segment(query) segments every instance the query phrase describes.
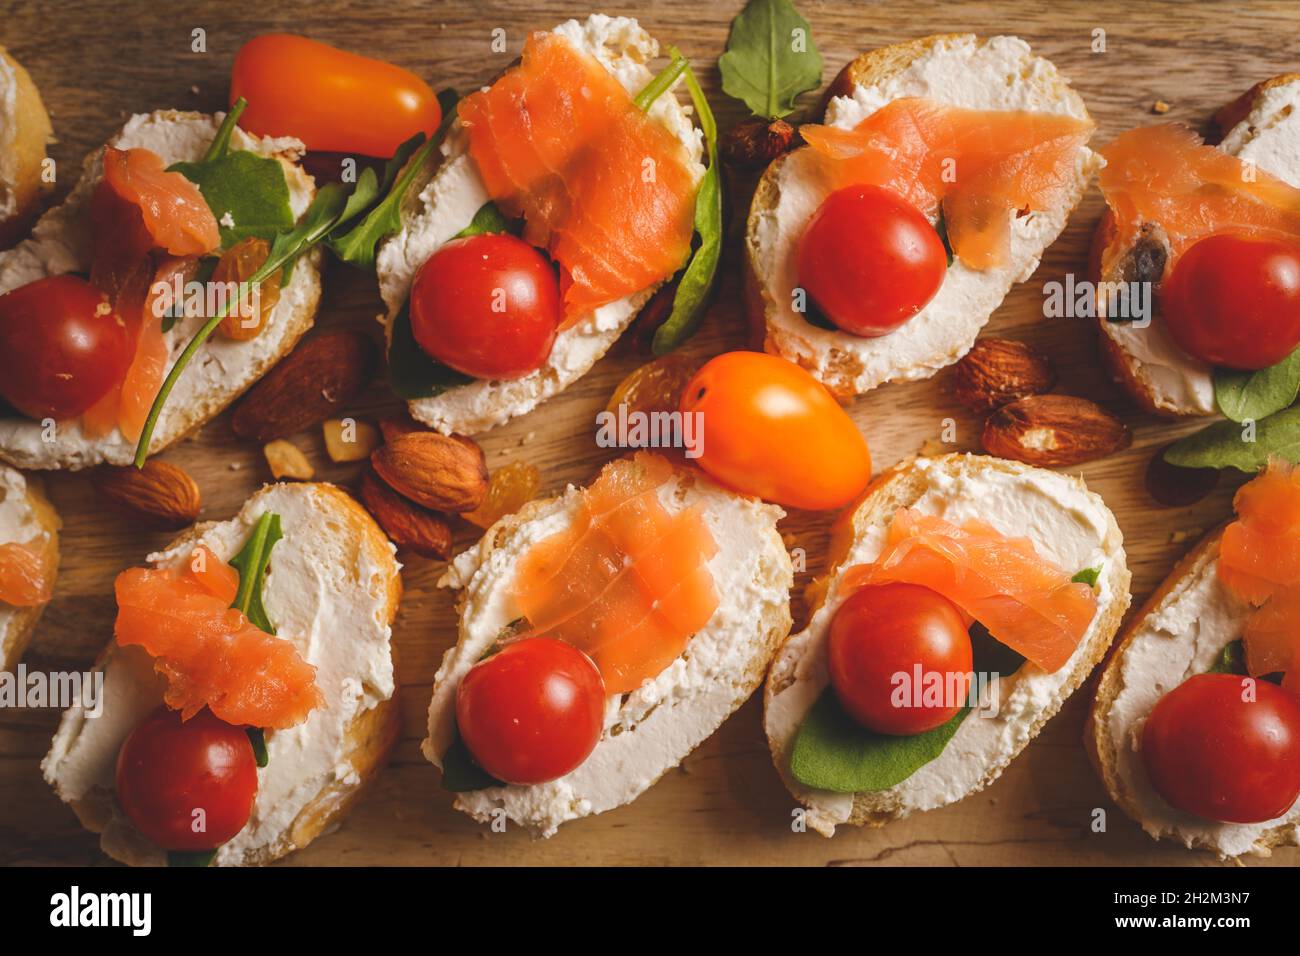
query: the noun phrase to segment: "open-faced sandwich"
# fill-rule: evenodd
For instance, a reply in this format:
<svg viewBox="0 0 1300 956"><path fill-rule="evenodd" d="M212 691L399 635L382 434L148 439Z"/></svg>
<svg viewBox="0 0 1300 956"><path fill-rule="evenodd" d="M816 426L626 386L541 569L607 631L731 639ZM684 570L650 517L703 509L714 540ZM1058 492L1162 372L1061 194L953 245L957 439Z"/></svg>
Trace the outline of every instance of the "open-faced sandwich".
<svg viewBox="0 0 1300 956"><path fill-rule="evenodd" d="M88 156L81 179L64 202L43 215L28 238L0 255L0 391L10 408L0 420L0 459L27 469L79 469L102 463L130 463L163 382L198 328L220 308L230 312L215 335L194 355L153 426L147 450L155 453L208 422L289 351L312 324L321 290L316 249L252 286L242 286L268 258L274 238L293 228L315 196L314 180L296 164L303 150L297 140L250 137L235 126L236 113L214 116L162 110L132 117L108 143Z"/></svg>
<svg viewBox="0 0 1300 956"><path fill-rule="evenodd" d="M717 729L759 686L773 653L792 625L789 607L792 565L776 527L781 508L724 490L698 472L650 452L610 462L590 486L531 504L491 526L478 544L455 559L442 583L461 590L459 637L436 673L423 752L443 770L443 787L457 792L456 807L481 821L496 822L497 814L548 837L564 822L629 804Z"/></svg>
<svg viewBox="0 0 1300 956"><path fill-rule="evenodd" d="M1300 343L1300 74L1285 74L1256 85L1214 117L1222 137L1217 147L1206 145L1190 128L1168 123L1129 131L1101 150L1107 164L1099 179L1108 207L1094 238L1093 273L1099 277L1097 308L1103 354L1114 377L1145 409L1169 416L1209 416L1222 412L1240 421L1232 400L1244 375L1276 366L1288 359ZM1246 417L1261 417L1291 403L1295 387L1276 406L1254 408ZM1139 293L1149 308L1144 316L1131 304Z"/></svg>
<svg viewBox="0 0 1300 956"><path fill-rule="evenodd" d="M17 666L31 637L35 625L52 594L59 565L58 531L61 523L58 515L45 496L38 480L7 467L0 466L0 671L13 671Z"/></svg>
<svg viewBox="0 0 1300 956"><path fill-rule="evenodd" d="M990 784L1028 743L1103 657L1129 603L1129 579L1120 530L1106 505L1077 478L995 458L952 455L906 462L872 482L861 502L838 519L826 578L818 582L809 624L781 646L765 687L765 726L776 767L794 796L806 807L805 824L829 837L840 824L879 826L914 812L948 805Z"/></svg>
<svg viewBox="0 0 1300 956"><path fill-rule="evenodd" d="M53 178L43 175L46 145L53 137L52 127L38 90L27 71L4 48L0 46L0 248L9 246L24 233L42 198L53 186Z"/></svg>
<svg viewBox="0 0 1300 956"><path fill-rule="evenodd" d="M228 521L194 526L142 567L125 570L114 583L118 608L113 637L95 667L104 677L99 699L66 711L42 767L47 780L90 830L100 833L103 851L129 864L263 865L305 846L336 822L379 771L399 731L389 636L402 590L393 548L371 518L345 492L326 484L274 484L260 490Z"/></svg>
<svg viewBox="0 0 1300 956"><path fill-rule="evenodd" d="M1019 38L943 34L864 53L848 65L830 87L824 124L799 127L806 145L778 159L763 173L750 209L747 229L748 301L755 327L764 330L765 349L806 367L841 398L861 394L885 382L924 379L963 356L1014 283L1028 279L1083 194L1100 160L1085 146L1094 127L1083 102L1049 61L1037 56Z"/></svg>
<svg viewBox="0 0 1300 956"><path fill-rule="evenodd" d="M415 419L445 433L475 434L527 412L575 382L610 348L661 284L681 268L691 255L697 198L719 210L715 178L706 197L703 138L673 90L686 65L679 56L659 75L650 68L660 47L633 19L596 15L528 36L519 61L489 86L464 98L451 113L442 149L429 152L401 207L401 226L379 249L376 264L386 315L391 381ZM685 73L698 109L708 109L691 76Z"/></svg>
<svg viewBox="0 0 1300 956"><path fill-rule="evenodd" d="M1179 563L1126 629L1102 672L1085 737L1086 746L1114 801L1155 839L1167 838L1229 857L1300 843L1300 632L1300 472L1276 462L1236 493L1234 520L1209 535Z"/></svg>

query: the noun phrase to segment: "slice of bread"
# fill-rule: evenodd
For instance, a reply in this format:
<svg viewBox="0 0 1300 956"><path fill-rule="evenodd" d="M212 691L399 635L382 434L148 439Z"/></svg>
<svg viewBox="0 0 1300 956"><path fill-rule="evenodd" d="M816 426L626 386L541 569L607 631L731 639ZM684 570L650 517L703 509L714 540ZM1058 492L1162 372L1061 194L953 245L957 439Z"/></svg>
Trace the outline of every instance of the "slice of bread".
<svg viewBox="0 0 1300 956"><path fill-rule="evenodd" d="M605 304L560 333L544 366L520 379L505 381L478 380L449 388L436 396L409 401L411 417L446 434L474 435L524 414L576 382L609 350L661 284L656 284L623 299ZM417 271L435 250L461 232L490 197L468 152L468 138L456 120L440 153L433 155L408 194L401 211L402 227L381 246L376 263L381 292L388 311L384 318L390 340L393 320L406 304ZM660 45L631 18L595 14L583 21L569 20L553 31L600 61L634 95L655 76L652 64ZM696 182L704 175L702 133L691 123L691 113L671 91L657 99L648 113L684 143Z"/></svg>
<svg viewBox="0 0 1300 956"><path fill-rule="evenodd" d="M843 514L834 529L827 573L810 594L811 614L805 630L791 636L776 655L765 690L765 725L775 765L792 794L807 807L806 825L829 837L840 824L879 826L917 811L948 805L991 784L1102 659L1129 604L1129 575L1120 530L1105 503L1078 478L992 457L955 454L907 461L873 480L860 503ZM1012 675L996 679L1000 705L995 715L971 713L942 753L893 788L873 792L837 793L807 789L790 776L789 761L796 734L809 710L828 686L827 641L831 620L847 595L839 587L845 570L878 557L888 525L900 508L913 508L958 522L979 517L1010 537L1028 537L1042 556L1071 571L1100 566L1097 613L1072 658L1052 674L1027 661Z"/></svg>
<svg viewBox="0 0 1300 956"><path fill-rule="evenodd" d="M1113 800L1152 837L1172 839L1188 847L1208 849L1226 858L1249 854L1268 855L1272 847L1300 844L1300 800L1279 820L1256 824L1227 824L1203 819L1173 808L1156 793L1146 773L1140 749L1142 727L1157 701L1192 675L1208 672L1227 644L1240 637L1252 610L1220 584L1216 574L1222 527L1208 534L1175 568L1128 624L1103 668L1084 732L1084 746Z"/></svg>
<svg viewBox="0 0 1300 956"><path fill-rule="evenodd" d="M1108 322L1103 313L1097 320L1104 364L1112 376L1145 411L1168 417L1217 416L1212 368L1182 351L1171 338L1160 314L1158 287L1150 326L1138 329L1129 324ZM1300 188L1300 73L1288 73L1261 82L1216 114L1215 122L1221 137L1218 148ZM1110 282L1142 280L1158 282L1160 275L1145 275L1141 264L1153 261L1149 251L1167 252L1167 242L1159 223L1146 224L1136 237L1119 237L1109 211L1102 217L1093 241L1092 279ZM1114 264L1105 276L1100 274L1100 264L1107 253L1115 254ZM1122 241L1129 244L1117 253L1111 247ZM1105 300L1099 296L1099 312L1104 312ZM1158 256L1161 270L1166 259Z"/></svg>
<svg viewBox="0 0 1300 956"><path fill-rule="evenodd" d="M293 641L304 658L317 668L316 681L327 702L296 727L265 733L270 763L258 772L259 786L252 817L241 832L218 851L215 865L261 865L301 848L335 825L383 765L400 729L390 644L391 628L402 592L394 547L362 507L336 486L314 483L268 485L247 500L237 515L225 522L196 525L148 560L157 567L185 561L197 545L204 544L225 561L236 555L263 512L279 513L284 537L273 548L263 591L264 605L280 636ZM94 667L104 675L100 715L80 705L66 710L42 768L46 779L89 829L100 834L104 852L131 865L160 864L165 854L143 837L124 816L114 797L115 764L121 745L139 721L161 705L164 686L149 657L139 646L121 647L111 640Z"/></svg>
<svg viewBox="0 0 1300 956"><path fill-rule="evenodd" d="M0 466L0 530L5 540L26 544L40 538L37 546L52 579L56 580L59 561L59 531L62 524L58 514L45 496L41 482L34 476L26 476L13 469ZM15 607L0 603L0 671L14 672L22 657L45 606Z"/></svg>
<svg viewBox="0 0 1300 956"><path fill-rule="evenodd" d="M250 341L232 341L214 335L196 355L179 380L161 414L149 447L154 455L209 422L290 351L313 324L320 295L320 249L313 250L299 260L263 330ZM89 271L92 252L88 201L102 176L102 148L87 157L81 179L65 201L42 215L29 237L0 255L0 294L50 275ZM0 460L21 468L77 470L103 463L123 466L133 460L135 445L116 429L102 439L84 436L77 421L62 422L46 427L39 421L13 416L0 419ZM160 111L133 116L107 144L119 148L145 147L159 154L166 164L200 159L224 117L190 112ZM293 213L301 217L315 194L314 180L297 164L305 147L292 138L256 138L236 129L231 147L277 158L285 170ZM204 320L200 315L180 319L165 335L169 346L169 369Z"/></svg>
<svg viewBox="0 0 1300 956"><path fill-rule="evenodd" d="M1031 277L1045 249L1057 238L1101 163L1097 155L1082 147L1062 206L1013 219L1010 266L976 272L955 259L934 299L914 317L887 335L868 339L813 325L795 307L798 240L830 189L810 170L807 147L773 161L760 179L750 209L746 233L746 299L754 329L764 329L764 349L802 365L842 399L861 394L887 382L924 379L962 358L1012 286ZM828 89L825 123L848 129L891 101L910 96L926 97L945 105L984 110L1024 109L1090 119L1083 101L1047 59L1033 55L1025 42L1009 35L989 38L953 34L927 37L865 53L847 65Z"/></svg>
<svg viewBox="0 0 1300 956"><path fill-rule="evenodd" d="M790 629L789 591L794 571L775 522L784 515L781 508L723 490L694 469L680 468L659 489L659 499L670 515L692 506L700 508L719 551L708 563L720 604L707 625L691 637L683 654L659 675L631 693L609 698L605 730L593 753L575 770L558 780L531 786L504 786L456 794L455 807L486 823L499 814L543 836L551 836L562 823L630 803L715 731L760 686L774 650ZM455 737L455 697L460 681L519 615L511 592L520 559L534 542L567 526L580 503L579 492L571 485L562 496L533 502L490 527L478 544L455 559L440 585L461 589L458 642L445 655L436 676L429 711L429 735L421 747L426 757L438 767Z"/></svg>
<svg viewBox="0 0 1300 956"><path fill-rule="evenodd" d="M53 177L42 176L47 144L53 140L52 126L38 90L27 71L4 48L0 46L0 248L8 247L25 233L42 200L53 188Z"/></svg>

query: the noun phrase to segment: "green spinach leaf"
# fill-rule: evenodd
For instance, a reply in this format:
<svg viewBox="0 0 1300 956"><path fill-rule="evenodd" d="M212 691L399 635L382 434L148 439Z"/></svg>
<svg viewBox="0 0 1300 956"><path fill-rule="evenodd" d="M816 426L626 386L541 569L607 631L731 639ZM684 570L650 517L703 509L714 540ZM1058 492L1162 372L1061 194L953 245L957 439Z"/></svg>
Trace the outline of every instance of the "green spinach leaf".
<svg viewBox="0 0 1300 956"><path fill-rule="evenodd" d="M875 733L860 726L843 709L833 688L828 686L800 725L791 754L790 771L795 780L811 788L842 793L866 792L889 789L911 776L917 769L938 757L971 711L964 707L945 724L923 733L907 736L895 736Z"/></svg>
<svg viewBox="0 0 1300 956"><path fill-rule="evenodd" d="M1245 662L1244 645L1242 640L1238 639L1229 643L1224 647L1207 673L1220 673L1238 675L1247 675Z"/></svg>
<svg viewBox="0 0 1300 956"><path fill-rule="evenodd" d="M275 635L276 631L265 610L262 599L265 575L273 547L283 537L279 514L267 512L262 514L244 546L229 563L240 571L240 581L233 607L244 613L254 625L269 634Z"/></svg>
<svg viewBox="0 0 1300 956"><path fill-rule="evenodd" d="M1164 458L1169 464L1189 468L1233 468L1248 473L1254 473L1266 465L1270 457L1277 457L1291 463L1300 462L1300 407L1292 407L1269 416L1250 425L1245 425L1231 421L1219 422L1174 443L1165 451ZM1249 429L1253 429L1253 440L1249 440Z"/></svg>
<svg viewBox="0 0 1300 956"><path fill-rule="evenodd" d="M796 97L820 86L823 63L812 37L809 23L795 9L790 0L750 0L732 23L725 51L718 62L724 92L744 102L755 116L775 119L793 112Z"/></svg>
<svg viewBox="0 0 1300 956"><path fill-rule="evenodd" d="M878 791L893 787L939 756L971 711L970 706L963 708L946 723L923 733L907 736L896 736L876 733L861 726L844 711L832 687L827 687L807 715L797 732L790 760L790 771L793 778L811 788L844 793ZM970 629L973 669L977 674L1011 676L1025 663L1025 657L993 638L978 621Z"/></svg>
<svg viewBox="0 0 1300 956"><path fill-rule="evenodd" d="M350 229L330 238L330 247L342 261L367 270L374 270L378 243L401 228L400 212L403 199L433 151L439 146L456 117L455 105L458 97L453 90L444 90L437 93L442 112L442 121L432 137L417 148L413 147L407 161L394 167L391 185L386 194ZM412 145L409 140L401 149ZM385 179L389 171L386 167Z"/></svg>
<svg viewBox="0 0 1300 956"><path fill-rule="evenodd" d="M694 333L704 315L716 276L723 238L722 197L717 150L717 128L713 114L693 72L688 65L685 72L686 82L705 135L709 164L697 192L694 214L694 229L699 241L679 280L669 316L655 331L652 342L652 351L657 355L663 355L677 347ZM671 53L675 59L681 56L674 48Z"/></svg>
<svg viewBox="0 0 1300 956"><path fill-rule="evenodd" d="M169 170L178 172L197 185L218 223L223 249L248 236L270 240L294 224L289 191L283 169L278 160L248 151L237 150L210 161L174 164Z"/></svg>
<svg viewBox="0 0 1300 956"><path fill-rule="evenodd" d="M1300 348L1279 363L1256 371L1235 371L1219 368L1214 369L1214 386L1216 404L1224 416L1235 422L1262 419L1292 405L1300 391Z"/></svg>
<svg viewBox="0 0 1300 956"><path fill-rule="evenodd" d="M476 763L457 731L449 750L443 756L443 772L441 784L444 789L451 792L464 792L506 785L485 771Z"/></svg>
<svg viewBox="0 0 1300 956"><path fill-rule="evenodd" d="M406 401L434 397L450 388L474 381L471 377L456 371L430 357L415 340L409 316L409 305L404 305L394 317L389 338L388 359L390 383L396 395Z"/></svg>

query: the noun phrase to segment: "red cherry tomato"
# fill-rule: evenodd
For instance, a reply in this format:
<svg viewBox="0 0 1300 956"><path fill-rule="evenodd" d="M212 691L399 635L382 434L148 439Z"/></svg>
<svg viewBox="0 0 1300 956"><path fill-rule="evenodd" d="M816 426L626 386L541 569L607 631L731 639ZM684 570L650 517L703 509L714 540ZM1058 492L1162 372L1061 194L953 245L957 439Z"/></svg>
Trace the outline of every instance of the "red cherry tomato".
<svg viewBox="0 0 1300 956"><path fill-rule="evenodd" d="M165 850L200 851L215 849L236 836L249 819L258 788L256 761L246 730L220 720L205 708L187 721L182 721L179 712L163 707L148 716L132 731L119 752L116 773L116 797L127 817L151 841Z"/></svg>
<svg viewBox="0 0 1300 956"><path fill-rule="evenodd" d="M966 704L967 679L972 670L972 646L963 617L954 604L933 590L913 584L893 583L860 588L841 605L831 623L829 642L829 666L832 684L844 709L862 725L881 734L912 735L937 727L951 719ZM924 690L931 685L944 688L940 700L926 699ZM917 666L920 670L920 687L916 684Z"/></svg>
<svg viewBox="0 0 1300 956"><path fill-rule="evenodd" d="M1300 797L1300 697L1264 680L1253 680L1254 701L1244 699L1247 678L1229 674L1200 674L1189 679L1159 699L1144 726L1141 751L1147 772L1156 791L1173 806L1206 819L1238 823L1256 823L1281 817Z"/></svg>
<svg viewBox="0 0 1300 956"><path fill-rule="evenodd" d="M457 692L456 710L459 735L481 768L504 782L522 785L541 783L561 777L578 767L594 749L602 733L606 698L603 679L592 660L572 645L549 637L522 638L475 665L463 678Z"/></svg>
<svg viewBox="0 0 1300 956"><path fill-rule="evenodd" d="M1244 370L1262 369L1280 362L1300 345L1300 246L1283 241L1254 239L1224 234L1200 239L1181 255L1160 291L1161 310L1172 338L1185 352L1211 365Z"/></svg>
<svg viewBox="0 0 1300 956"><path fill-rule="evenodd" d="M377 157L391 157L401 143L420 131L431 136L440 123L441 111L433 90L416 75L393 64L350 53L308 38L286 34L267 34L250 39L238 52L232 69L230 104L242 96L249 103L238 124L245 130L262 135L293 136L303 141L309 150L351 153Z"/></svg>
<svg viewBox="0 0 1300 956"><path fill-rule="evenodd" d="M529 244L509 234L484 234L450 241L435 252L418 270L410 299L410 318L415 341L434 359L464 374L483 379L514 379L541 368L549 356L563 314L556 275L546 257Z"/></svg>
<svg viewBox="0 0 1300 956"><path fill-rule="evenodd" d="M756 352L736 351L717 356L704 365L684 388L679 404L684 415L697 416L698 463L712 478L741 492L792 507L815 510L840 508L859 495L871 477L871 459L866 439L828 390L804 369L780 357Z"/></svg>
<svg viewBox="0 0 1300 956"><path fill-rule="evenodd" d="M798 280L812 302L840 331L871 338L889 333L920 311L936 295L946 275L947 253L937 231L921 212L889 190L874 186L849 186L830 195L816 212L798 245Z"/></svg>
<svg viewBox="0 0 1300 956"><path fill-rule="evenodd" d="M71 274L40 279L0 296L0 395L23 414L37 420L49 417L58 420L72 418L86 411L124 378L134 355L134 344L127 328L112 309L107 296L89 283Z"/></svg>

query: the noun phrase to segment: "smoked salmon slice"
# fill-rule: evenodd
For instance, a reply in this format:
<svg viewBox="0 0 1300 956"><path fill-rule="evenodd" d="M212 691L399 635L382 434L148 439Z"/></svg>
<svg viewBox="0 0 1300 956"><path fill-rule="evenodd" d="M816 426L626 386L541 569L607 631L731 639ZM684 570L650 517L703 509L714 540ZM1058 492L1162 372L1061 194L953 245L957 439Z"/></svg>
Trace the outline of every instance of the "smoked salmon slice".
<svg viewBox="0 0 1300 956"><path fill-rule="evenodd" d="M218 718L235 725L280 729L297 725L325 701L315 682L316 668L302 659L293 643L260 630L240 611L231 607L238 589L239 573L201 544L186 562L169 569L133 568L120 573L115 583L118 611L114 633L119 646L139 645L155 658L155 670L167 679L164 702L188 719L206 705Z"/></svg>
<svg viewBox="0 0 1300 956"><path fill-rule="evenodd" d="M981 270L1010 264L1010 224L1015 214L1050 209L1061 203L1074 181L1080 151L1095 128L1090 121L1043 112L975 110L942 105L921 96L894 99L850 130L807 123L799 129L815 156L817 173L832 191L849 186L870 185L890 189L934 221L941 211L953 253L971 268Z"/></svg>
<svg viewBox="0 0 1300 956"><path fill-rule="evenodd" d="M1258 608L1249 618L1243 636L1248 674L1256 676L1285 671L1284 686L1295 687L1300 680L1300 548L1300 471L1274 458L1265 470L1237 491L1233 504L1238 516L1223 530L1217 567L1219 579L1233 594Z"/></svg>
<svg viewBox="0 0 1300 956"><path fill-rule="evenodd" d="M1071 575L1040 556L1029 539L1005 537L987 523L971 519L958 526L939 517L904 508L897 512L890 525L883 550L874 562L847 569L842 586L849 588L899 581L927 587L944 596L985 627L993 637L1050 673L1069 661L1096 613L1096 597L1090 585L1071 581Z"/></svg>
<svg viewBox="0 0 1300 956"><path fill-rule="evenodd" d="M31 542L24 544L11 542L0 545L0 601L16 607L30 607L46 603L51 599L53 585L45 557L42 551Z"/></svg>
<svg viewBox="0 0 1300 956"><path fill-rule="evenodd" d="M674 135L639 109L622 85L598 60L553 33L533 33L525 42L521 62L490 86L461 100L457 115L469 135L469 151L494 202L511 218L524 217L526 241L546 249L559 268L567 325L601 305L625 297L674 274L690 253L696 186L685 148Z"/></svg>
<svg viewBox="0 0 1300 956"><path fill-rule="evenodd" d="M1118 240L1110 244L1102 261L1103 275L1113 266L1114 258L1130 247L1145 223L1158 224L1168 236L1170 249L1165 268L1166 276L1187 247L1211 234L1227 232L1249 236L1293 241L1300 237L1300 191L1280 179L1214 147L1205 145L1194 131L1177 124L1164 124L1130 130L1099 151L1108 163L1099 176L1100 185L1115 220Z"/></svg>
<svg viewBox="0 0 1300 956"><path fill-rule="evenodd" d="M94 246L91 273L92 283L113 297L115 311L136 339L136 352L124 379L82 416L82 429L89 438L104 437L117 426L127 440L136 441L165 375L169 352L158 316L154 314L155 284L162 281L169 287L178 273L183 283L195 274L198 258L220 246L219 226L197 186L179 173L165 171L161 157L147 149L120 150L106 146L103 159L104 175L90 199Z"/></svg>
<svg viewBox="0 0 1300 956"><path fill-rule="evenodd" d="M707 562L718 551L700 509L691 507L670 515L660 501L658 489L673 476L673 466L661 456L643 452L608 464L594 483L584 491L570 526L535 543L521 560L514 592L531 634L543 634L566 641L587 653L600 669L608 694L628 693L659 674L680 656L691 636L707 623L719 604Z"/></svg>

